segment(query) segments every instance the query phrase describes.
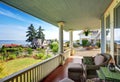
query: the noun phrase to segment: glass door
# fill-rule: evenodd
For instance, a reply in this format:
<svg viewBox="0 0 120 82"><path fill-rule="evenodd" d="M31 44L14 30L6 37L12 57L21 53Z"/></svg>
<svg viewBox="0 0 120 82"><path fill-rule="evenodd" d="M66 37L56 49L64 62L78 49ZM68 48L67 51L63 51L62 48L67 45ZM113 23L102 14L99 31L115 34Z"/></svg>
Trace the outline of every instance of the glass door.
<svg viewBox="0 0 120 82"><path fill-rule="evenodd" d="M120 3L115 9L114 13L115 11L114 15L115 13L115 22L114 35L114 50L116 61L117 66L120 67Z"/></svg>

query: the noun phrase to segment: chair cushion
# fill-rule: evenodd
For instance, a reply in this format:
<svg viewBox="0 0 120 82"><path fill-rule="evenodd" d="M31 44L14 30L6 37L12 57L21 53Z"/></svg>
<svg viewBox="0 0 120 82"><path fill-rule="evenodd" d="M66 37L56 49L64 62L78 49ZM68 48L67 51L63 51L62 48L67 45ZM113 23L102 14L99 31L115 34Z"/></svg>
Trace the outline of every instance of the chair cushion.
<svg viewBox="0 0 120 82"><path fill-rule="evenodd" d="M94 61L95 65L101 65L104 61L104 56L103 56L99 54L95 56Z"/></svg>
<svg viewBox="0 0 120 82"><path fill-rule="evenodd" d="M83 59L83 63L87 65L94 65L94 62L92 57L84 57Z"/></svg>

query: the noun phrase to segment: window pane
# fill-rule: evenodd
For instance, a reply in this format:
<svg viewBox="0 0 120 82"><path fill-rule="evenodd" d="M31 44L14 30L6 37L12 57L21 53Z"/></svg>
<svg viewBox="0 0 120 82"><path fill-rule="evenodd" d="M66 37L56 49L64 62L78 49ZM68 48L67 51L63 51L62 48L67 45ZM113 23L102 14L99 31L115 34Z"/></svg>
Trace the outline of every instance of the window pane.
<svg viewBox="0 0 120 82"><path fill-rule="evenodd" d="M106 19L106 49L107 53L110 53L110 14Z"/></svg>
<svg viewBox="0 0 120 82"><path fill-rule="evenodd" d="M120 67L120 6L118 6L115 10L115 23L114 36L114 51L116 58L117 65Z"/></svg>

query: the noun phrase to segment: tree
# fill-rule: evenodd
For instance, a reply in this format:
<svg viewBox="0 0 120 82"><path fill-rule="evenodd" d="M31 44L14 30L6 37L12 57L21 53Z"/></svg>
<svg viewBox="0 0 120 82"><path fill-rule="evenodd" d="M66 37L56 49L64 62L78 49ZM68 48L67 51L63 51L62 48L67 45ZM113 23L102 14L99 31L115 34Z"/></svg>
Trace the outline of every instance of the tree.
<svg viewBox="0 0 120 82"><path fill-rule="evenodd" d="M43 34L44 29L41 28L41 25L38 29L37 36L37 38L42 39L42 44L45 38L44 32Z"/></svg>
<svg viewBox="0 0 120 82"><path fill-rule="evenodd" d="M28 37L26 41L29 42L31 42L32 47L35 48L38 46L41 46L39 45L38 44L38 39L41 39L42 40L42 44L45 38L45 36L43 32L44 29L41 28L41 25L37 31L32 24L28 27L28 31L25 33L27 33L26 37Z"/></svg>
<svg viewBox="0 0 120 82"><path fill-rule="evenodd" d="M27 33L26 37L28 37L26 41L28 42L32 42L35 37L36 39L36 31L33 25L32 24L28 27L28 31L25 33Z"/></svg>

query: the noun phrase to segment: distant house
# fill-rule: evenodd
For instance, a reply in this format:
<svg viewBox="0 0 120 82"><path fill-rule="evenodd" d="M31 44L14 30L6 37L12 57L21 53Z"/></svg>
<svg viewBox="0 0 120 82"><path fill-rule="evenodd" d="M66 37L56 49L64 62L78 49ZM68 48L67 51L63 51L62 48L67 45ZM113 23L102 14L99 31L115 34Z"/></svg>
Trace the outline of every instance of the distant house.
<svg viewBox="0 0 120 82"><path fill-rule="evenodd" d="M35 38L35 40L34 38L31 44L32 44L32 47L39 48L43 47L42 46L42 40L40 39Z"/></svg>
<svg viewBox="0 0 120 82"><path fill-rule="evenodd" d="M32 44L33 47L38 48L47 48L47 47L51 42L52 41L46 40L44 40L42 44L42 40L40 39L35 39L37 38L33 39Z"/></svg>
<svg viewBox="0 0 120 82"><path fill-rule="evenodd" d="M89 35L87 36L85 36L84 31L81 31L79 34L80 40L80 44L82 44L82 40L85 39L87 39L90 43L91 41L93 45L95 45L97 40L101 39L100 38L100 34L101 34L100 30L91 30Z"/></svg>

